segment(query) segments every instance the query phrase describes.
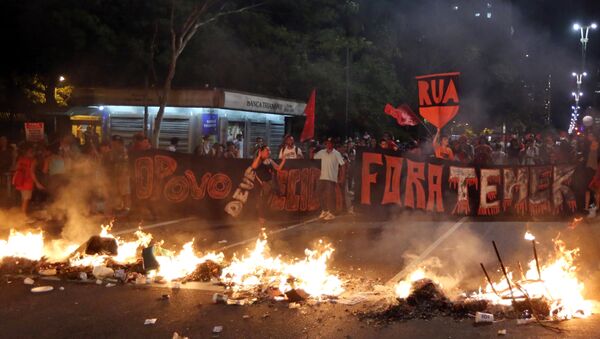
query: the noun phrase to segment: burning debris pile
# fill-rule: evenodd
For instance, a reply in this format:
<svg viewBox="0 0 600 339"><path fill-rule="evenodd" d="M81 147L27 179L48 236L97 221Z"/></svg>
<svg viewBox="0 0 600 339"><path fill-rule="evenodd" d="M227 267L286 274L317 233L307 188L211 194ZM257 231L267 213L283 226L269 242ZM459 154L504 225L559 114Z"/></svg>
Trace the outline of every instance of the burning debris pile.
<svg viewBox="0 0 600 339"><path fill-rule="evenodd" d="M100 284L117 282L141 284L166 282L183 283L190 281L212 281L225 286L225 299L234 304L244 304L265 299L299 301L310 298L320 300L334 298L343 292L342 283L338 277L328 272L328 263L334 250L329 244L319 241L315 249L306 249L304 258L286 261L280 256L270 256L266 233L262 231L253 248L244 257L235 255L229 264L225 262L223 253L210 252L200 255L194 250L193 240L183 245L180 251L167 250L162 242L155 242L151 234L138 230L133 241L126 241L110 233L111 226L102 226L101 234L93 236L81 246L58 244L45 245L42 232L21 233L13 230L7 240L0 240L0 273L5 275L42 276L53 276L61 279L95 281Z"/></svg>
<svg viewBox="0 0 600 339"><path fill-rule="evenodd" d="M227 292L232 299L237 300L251 298L258 296L280 300L300 301L311 297L320 300L338 296L344 291L341 280L335 275L328 272L327 264L334 250L330 244L326 244L320 240L316 249L305 249L305 258L297 259L286 262L279 256L274 257L269 254L267 238L264 229L255 244L255 248L246 255L238 258L235 254L230 264L223 269L221 280L228 288Z"/></svg>
<svg viewBox="0 0 600 339"><path fill-rule="evenodd" d="M524 272L520 264L520 278L516 278L505 266L495 243L493 243L504 279L494 283L482 263L481 267L488 282L486 287L469 295L462 293L451 300L437 281L434 275L422 268L416 270L395 286L396 303L381 310L369 311L358 315L363 318L372 319L379 323L419 318L428 319L437 316L450 316L456 318L475 317L477 322L487 322L502 318L517 319L518 324L535 323L542 324L547 321L558 321L591 316L592 303L583 297L584 284L577 278L575 262L579 249L568 250L563 240L554 239L554 255L545 266L538 259L535 237L528 232L525 236L526 240L531 241L534 259L529 263L527 272Z"/></svg>

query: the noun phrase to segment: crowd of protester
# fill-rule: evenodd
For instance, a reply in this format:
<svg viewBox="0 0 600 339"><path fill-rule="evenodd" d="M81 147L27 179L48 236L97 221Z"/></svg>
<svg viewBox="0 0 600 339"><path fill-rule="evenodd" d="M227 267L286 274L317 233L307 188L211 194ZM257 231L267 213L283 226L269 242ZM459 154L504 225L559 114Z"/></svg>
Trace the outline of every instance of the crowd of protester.
<svg viewBox="0 0 600 339"><path fill-rule="evenodd" d="M334 175L342 182L347 198L344 204L347 210L352 212L351 196L354 189L355 158L358 147L398 151L416 159L423 160L433 157L478 166L509 165L535 165L569 163L578 163L585 168L585 182L590 184L585 206L589 207L592 194L600 194L600 174L598 165L600 148L595 134L571 135L564 133L549 133L517 135L484 135L480 136L454 135L444 135L439 131L434 136L417 140L396 140L391 133L384 133L380 139L365 132L362 136L345 139L325 139L322 144L316 140L300 143L290 135L285 136L278 150L271 150L260 136L246 150L243 135L239 134L224 144L212 142L210 136L205 136L193 151L196 156L220 158L255 158L254 167L261 181L269 182L278 168L282 167L286 159L326 159L330 166L342 165L340 172L327 170L322 194L325 198L322 218L333 218L331 203L331 184ZM149 139L141 133L135 134L130 142L126 143L120 135L113 135L109 140L101 141L97 134L92 131L84 133L82 141L69 134L48 142L11 144L6 137L0 135L0 170L3 187L12 185L20 194L22 212L28 214L29 203L37 190L45 201L53 201L77 171L84 171L78 165L91 163L92 173L85 174L108 178L106 188L94 195L104 201L103 213L110 215L117 213L127 213L131 207L131 195L128 156L129 152L152 149ZM166 150L174 152L180 152L179 138L172 138ZM268 197L269 185L260 194ZM270 158L283 160L279 165Z"/></svg>

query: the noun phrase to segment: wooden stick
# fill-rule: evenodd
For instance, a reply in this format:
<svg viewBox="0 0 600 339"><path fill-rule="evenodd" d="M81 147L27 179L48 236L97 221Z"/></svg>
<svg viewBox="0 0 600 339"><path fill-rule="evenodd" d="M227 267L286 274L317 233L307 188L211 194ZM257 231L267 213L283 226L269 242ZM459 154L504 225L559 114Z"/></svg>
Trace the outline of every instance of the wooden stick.
<svg viewBox="0 0 600 339"><path fill-rule="evenodd" d="M511 295L512 300L513 298L513 302L515 302L514 294L510 280L507 274L507 272L500 255L496 245L495 241L492 241L493 246L500 264L504 275L508 285Z"/></svg>
<svg viewBox="0 0 600 339"><path fill-rule="evenodd" d="M538 274L539 280L542 280L540 266L539 267L539 262L537 252L535 241L535 239L533 240L531 240L533 248L534 258L535 258L536 266Z"/></svg>
<svg viewBox="0 0 600 339"><path fill-rule="evenodd" d="M518 261L518 265L520 272L521 276L521 280L525 280L526 278L522 265L520 261Z"/></svg>
<svg viewBox="0 0 600 339"><path fill-rule="evenodd" d="M480 263L480 265L488 282L492 289L495 294L499 297L501 297L500 296L494 287L494 286L487 272L487 271L484 266L483 263Z"/></svg>

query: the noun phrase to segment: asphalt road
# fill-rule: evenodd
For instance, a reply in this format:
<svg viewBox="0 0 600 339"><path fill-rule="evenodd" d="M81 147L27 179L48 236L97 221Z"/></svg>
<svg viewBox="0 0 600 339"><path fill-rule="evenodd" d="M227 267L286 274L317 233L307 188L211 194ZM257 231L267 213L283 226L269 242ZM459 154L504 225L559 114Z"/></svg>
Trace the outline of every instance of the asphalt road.
<svg viewBox="0 0 600 339"><path fill-rule="evenodd" d="M174 290L159 287L117 286L112 288L63 282L35 282L56 286L55 290L45 294L32 294L20 279L1 278L0 283L0 336L8 338L129 338L133 337L170 338L174 331L194 339L212 337L213 326L224 326L218 337L269 338L315 337L334 338L350 337L355 338L482 338L497 337L497 330L506 329L510 337L527 338L548 338L565 337L592 338L600 336L600 316L560 323L565 332L559 335L537 326L516 326L515 321L505 321L482 327L475 327L471 320L458 321L448 318L399 322L381 327L357 318L352 312L368 307L363 304L352 306L337 304L304 305L299 309L288 309L285 303L270 302L246 306L213 305L211 301L212 291L184 289ZM567 228L565 222L524 223L520 222L479 222L467 221L456 227L456 221L428 221L408 215L402 215L389 222L374 222L345 217L329 223L317 222L302 224L292 222L269 225L268 230L272 253L292 257L302 256L304 249L320 239L330 241L336 249L331 267L345 275L383 284L416 260L439 275L452 278L458 290L472 290L484 283L478 262L483 262L496 280L500 278L491 241L495 240L508 267L515 267L517 261L526 262L532 259L531 244L522 238L527 228L537 236L539 256L544 259L553 252L552 240L559 234L569 247L581 247L579 266L588 298L600 300L598 285L600 278L597 260L599 256L600 224L582 223L574 229ZM195 219L186 219L166 225L160 225L148 229L154 236L176 247L194 238L197 250L223 250L228 258L235 252L243 253L261 230L252 222L217 224ZM116 223L114 230L125 236L138 225ZM144 325L144 319L158 318L154 325ZM169 301L161 299L162 294L170 294Z"/></svg>

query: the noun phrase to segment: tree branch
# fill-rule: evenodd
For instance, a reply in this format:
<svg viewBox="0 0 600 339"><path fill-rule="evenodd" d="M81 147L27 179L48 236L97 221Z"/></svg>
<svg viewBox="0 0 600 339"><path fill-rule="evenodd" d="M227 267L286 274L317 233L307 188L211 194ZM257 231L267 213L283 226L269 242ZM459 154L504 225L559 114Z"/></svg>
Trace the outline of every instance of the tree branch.
<svg viewBox="0 0 600 339"><path fill-rule="evenodd" d="M248 10L261 6L264 3L256 4L229 11L222 11L217 13L213 16L203 21L196 21L196 22L186 35L182 35L181 40L180 49L183 50L187 44L195 34L199 28L210 23L215 21L221 17L233 14L241 13Z"/></svg>

